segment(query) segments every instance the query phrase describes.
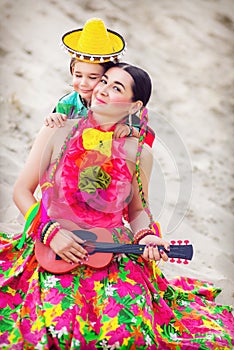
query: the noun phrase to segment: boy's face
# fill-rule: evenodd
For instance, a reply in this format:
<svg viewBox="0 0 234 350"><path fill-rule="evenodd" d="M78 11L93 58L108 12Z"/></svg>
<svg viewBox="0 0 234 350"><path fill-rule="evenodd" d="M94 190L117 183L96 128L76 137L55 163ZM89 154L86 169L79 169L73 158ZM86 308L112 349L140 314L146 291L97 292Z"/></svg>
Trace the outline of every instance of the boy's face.
<svg viewBox="0 0 234 350"><path fill-rule="evenodd" d="M95 87L100 80L103 75L104 71L104 67L102 65L94 63L89 63L78 61L77 61L74 66L72 71L73 75L73 87L75 91L79 93L82 98L83 98L88 105L90 102L94 87Z"/></svg>

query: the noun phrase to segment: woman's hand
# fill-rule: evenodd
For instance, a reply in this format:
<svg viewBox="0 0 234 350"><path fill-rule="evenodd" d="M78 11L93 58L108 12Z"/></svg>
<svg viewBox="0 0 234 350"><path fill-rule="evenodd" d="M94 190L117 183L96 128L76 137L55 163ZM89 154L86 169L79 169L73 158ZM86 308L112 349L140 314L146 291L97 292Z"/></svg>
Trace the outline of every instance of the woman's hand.
<svg viewBox="0 0 234 350"><path fill-rule="evenodd" d="M52 128L55 126L59 127L63 127L65 125L64 122L65 121L67 120L67 116L66 114L58 113L52 113L45 117L44 122L45 126L48 126Z"/></svg>
<svg viewBox="0 0 234 350"><path fill-rule="evenodd" d="M158 245L162 245L168 252L169 250L170 244L164 240L154 235L147 235L139 241L139 244L147 245L146 246L142 255L144 259L149 260L153 260L158 261L162 258L165 261L169 260L168 259L168 257L166 253L162 250L159 251L157 247Z"/></svg>
<svg viewBox="0 0 234 350"><path fill-rule="evenodd" d="M71 232L65 229L60 229L58 233L54 236L50 243L50 245L51 249L65 261L69 263L80 263L84 262L88 260L88 252L80 245L85 242L84 241Z"/></svg>

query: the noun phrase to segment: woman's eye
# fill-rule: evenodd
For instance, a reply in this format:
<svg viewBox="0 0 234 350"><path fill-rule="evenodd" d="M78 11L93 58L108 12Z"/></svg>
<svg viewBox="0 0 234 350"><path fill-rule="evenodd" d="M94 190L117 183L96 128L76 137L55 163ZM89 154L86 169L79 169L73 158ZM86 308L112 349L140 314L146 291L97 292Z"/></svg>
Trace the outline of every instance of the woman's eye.
<svg viewBox="0 0 234 350"><path fill-rule="evenodd" d="M121 89L117 86L113 86L113 89L116 91L121 92Z"/></svg>
<svg viewBox="0 0 234 350"><path fill-rule="evenodd" d="M101 79L100 81L102 84L106 84L107 83L105 79Z"/></svg>

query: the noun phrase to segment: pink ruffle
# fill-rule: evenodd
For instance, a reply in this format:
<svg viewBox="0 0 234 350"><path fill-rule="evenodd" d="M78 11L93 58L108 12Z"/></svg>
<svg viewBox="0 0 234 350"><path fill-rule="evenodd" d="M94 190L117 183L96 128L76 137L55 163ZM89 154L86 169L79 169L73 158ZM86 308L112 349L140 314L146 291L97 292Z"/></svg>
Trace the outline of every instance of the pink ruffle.
<svg viewBox="0 0 234 350"><path fill-rule="evenodd" d="M82 221L88 225L94 226L109 227L119 226L122 221L123 212L128 203L131 191L131 183L132 177L126 163L126 156L124 150L124 139L113 139L112 146L112 154L110 158L95 150L85 150L83 146L82 137L82 133L85 128L93 127L87 119L79 129L77 133L70 143L69 148L62 160L60 165L62 166L60 178L61 184L63 191L64 197L76 216ZM89 193L79 190L78 185L79 173L86 168L95 165L99 165L110 175L111 181L107 189L103 189L97 188L96 193ZM99 126L95 128L101 130Z"/></svg>

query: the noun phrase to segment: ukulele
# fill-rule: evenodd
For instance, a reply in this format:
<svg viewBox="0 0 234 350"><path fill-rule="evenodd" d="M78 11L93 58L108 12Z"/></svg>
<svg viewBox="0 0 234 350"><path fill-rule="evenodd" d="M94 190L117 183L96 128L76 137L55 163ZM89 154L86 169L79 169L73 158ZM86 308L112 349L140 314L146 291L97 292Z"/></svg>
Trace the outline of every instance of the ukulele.
<svg viewBox="0 0 234 350"><path fill-rule="evenodd" d="M84 262L85 265L98 269L106 266L110 263L114 253L120 253L141 255L144 251L145 245L133 244L124 244L114 243L112 235L107 229L101 228L92 228L92 231L88 230L78 229L71 231L80 238L85 241L82 245L84 249L86 249L89 255L89 260ZM35 245L35 256L40 265L46 270L55 274L59 274L69 272L81 264L77 263L72 264L68 263L62 259L49 247L45 245L37 239ZM170 259L168 260L171 262L183 263L187 264L189 259L190 261L193 256L193 247L188 240L184 241L181 240L177 241L171 241L169 253L163 246L158 246L158 249L165 251Z"/></svg>

